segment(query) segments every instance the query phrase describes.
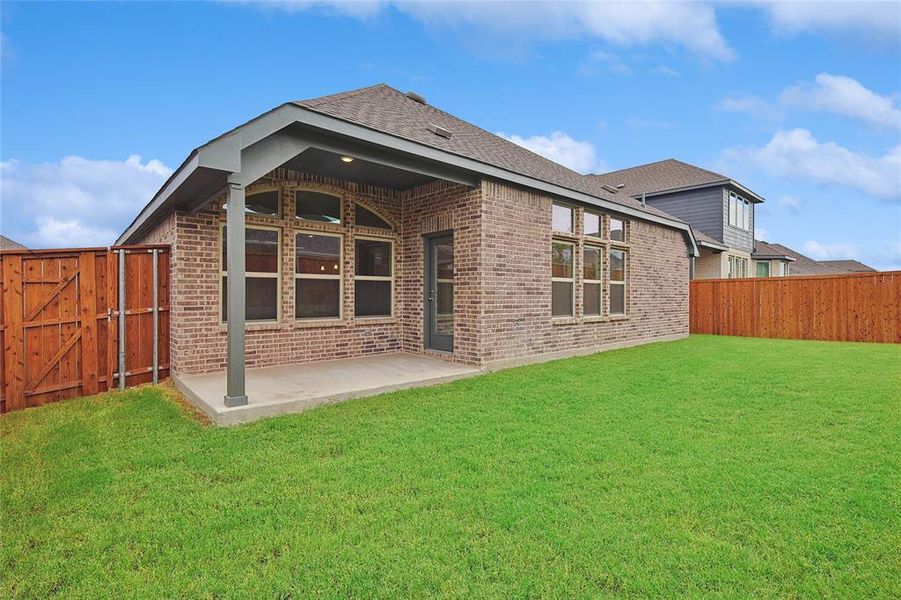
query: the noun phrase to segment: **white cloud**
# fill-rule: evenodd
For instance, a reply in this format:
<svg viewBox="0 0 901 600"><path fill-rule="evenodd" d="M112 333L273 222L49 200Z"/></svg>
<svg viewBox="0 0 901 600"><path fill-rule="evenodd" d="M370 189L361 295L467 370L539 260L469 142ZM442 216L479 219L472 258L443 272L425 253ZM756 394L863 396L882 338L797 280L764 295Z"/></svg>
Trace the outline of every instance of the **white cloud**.
<svg viewBox="0 0 901 600"><path fill-rule="evenodd" d="M608 170L606 163L598 158L595 147L590 142L577 140L562 131L555 131L547 135L536 135L526 138L516 135L508 135L502 132L496 134L516 144L580 173L604 172Z"/></svg>
<svg viewBox="0 0 901 600"><path fill-rule="evenodd" d="M505 45L522 45L537 41L552 41L585 38L604 41L617 46L643 46L660 44L683 47L700 56L719 61L730 61L736 56L719 31L715 10L711 4L699 2L670 2L655 0L630 0L583 2L561 2L541 1L507 2L452 1L444 2L351 2L302 0L295 2L282 0L269 2L249 2L263 8L292 11L309 10L325 10L362 19L370 19L391 7L438 30L465 29L470 36L475 29L491 34L489 38L495 48L499 46L498 38L502 36Z"/></svg>
<svg viewBox="0 0 901 600"><path fill-rule="evenodd" d="M53 247L106 245L112 242L159 188L173 171L157 160L142 161L141 156L133 155L122 161L93 160L76 156L67 156L57 163L33 164L14 160L0 161L0 216L3 230L19 241L31 247Z"/></svg>
<svg viewBox="0 0 901 600"><path fill-rule="evenodd" d="M821 242L816 240L808 240L802 244L802 252L816 260L845 260L849 259L858 260L867 265L881 271L896 270L901 270L901 242L871 242L855 243L840 241Z"/></svg>
<svg viewBox="0 0 901 600"><path fill-rule="evenodd" d="M837 243L823 243L813 240L808 240L803 245L804 253L812 258L816 260L830 260L857 259L859 255L855 247L851 244Z"/></svg>
<svg viewBox="0 0 901 600"><path fill-rule="evenodd" d="M860 120L881 128L901 130L901 107L896 106L895 98L878 94L860 84L857 80L849 77L822 73L817 75L814 82L802 82L783 91L779 100L784 105L806 109L832 112ZM901 5L897 8L901 13Z"/></svg>
<svg viewBox="0 0 901 600"><path fill-rule="evenodd" d="M788 209L791 213L798 214L803 210L803 204L802 200L794 196L788 195L782 195L777 202L778 206Z"/></svg>
<svg viewBox="0 0 901 600"><path fill-rule="evenodd" d="M768 230L762 227L756 226L755 223L754 231L755 239L764 241L768 240Z"/></svg>
<svg viewBox="0 0 901 600"><path fill-rule="evenodd" d="M659 65L651 69L651 74L667 77L679 77L680 75L679 71L667 66L663 65Z"/></svg>
<svg viewBox="0 0 901 600"><path fill-rule="evenodd" d="M597 72L598 66L602 66L612 73L619 75L628 75L632 73L632 69L621 60L617 55L605 51L597 50L590 53L586 62L579 69L580 73L586 75L591 75Z"/></svg>
<svg viewBox="0 0 901 600"><path fill-rule="evenodd" d="M873 157L850 150L833 142L819 142L807 129L796 129L788 131L779 130L765 146L740 149L728 149L723 154L727 162L751 164L769 173L791 179L809 180L816 183L839 185L859 189L875 197L896 200L901 199L901 146L897 146L881 157Z"/></svg>
<svg viewBox="0 0 901 600"><path fill-rule="evenodd" d="M716 107L722 111L745 113L764 120L779 120L782 116L780 111L768 102L756 96L748 94L743 94L725 97Z"/></svg>
<svg viewBox="0 0 901 600"><path fill-rule="evenodd" d="M791 34L805 32L848 32L895 42L901 33L901 10L895 0L885 1L778 1L762 0L754 3L761 6L768 14L773 27L777 32Z"/></svg>

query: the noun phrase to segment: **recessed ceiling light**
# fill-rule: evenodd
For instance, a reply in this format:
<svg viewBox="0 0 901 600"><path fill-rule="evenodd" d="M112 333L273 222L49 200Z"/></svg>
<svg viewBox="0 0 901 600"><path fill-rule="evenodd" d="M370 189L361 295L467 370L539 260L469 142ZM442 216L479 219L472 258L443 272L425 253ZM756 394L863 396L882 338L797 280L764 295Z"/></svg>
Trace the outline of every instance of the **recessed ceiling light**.
<svg viewBox="0 0 901 600"><path fill-rule="evenodd" d="M346 163L348 163L353 162L354 158L349 156L342 156L341 155L340 160Z"/></svg>

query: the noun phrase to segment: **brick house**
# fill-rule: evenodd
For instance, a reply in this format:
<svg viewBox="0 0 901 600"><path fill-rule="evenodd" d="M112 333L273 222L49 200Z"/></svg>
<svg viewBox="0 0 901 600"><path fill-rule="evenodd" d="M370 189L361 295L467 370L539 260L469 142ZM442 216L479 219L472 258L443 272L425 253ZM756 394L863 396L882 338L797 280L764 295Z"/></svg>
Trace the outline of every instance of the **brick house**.
<svg viewBox="0 0 901 600"><path fill-rule="evenodd" d="M430 356L483 368L685 336L688 332L688 284L691 258L699 252L691 228L681 220L431 106L420 96L381 85L280 106L195 149L116 242L171 244L171 370L175 376L227 371L226 406L246 404L245 369L398 352Z"/></svg>

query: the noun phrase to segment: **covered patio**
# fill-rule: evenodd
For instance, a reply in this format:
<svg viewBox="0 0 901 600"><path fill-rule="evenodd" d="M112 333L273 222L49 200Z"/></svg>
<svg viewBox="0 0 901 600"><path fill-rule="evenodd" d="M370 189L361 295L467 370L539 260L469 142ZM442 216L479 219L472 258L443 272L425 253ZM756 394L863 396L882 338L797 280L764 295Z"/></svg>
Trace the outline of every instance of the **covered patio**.
<svg viewBox="0 0 901 600"><path fill-rule="evenodd" d="M429 357L403 353L395 353L302 364L260 368L246 370L246 384L253 392L245 404L229 406L222 401L227 389L227 376L224 372L173 377L178 389L218 425L236 425L269 416L299 412L316 406L408 388L439 384L479 374L480 369Z"/></svg>

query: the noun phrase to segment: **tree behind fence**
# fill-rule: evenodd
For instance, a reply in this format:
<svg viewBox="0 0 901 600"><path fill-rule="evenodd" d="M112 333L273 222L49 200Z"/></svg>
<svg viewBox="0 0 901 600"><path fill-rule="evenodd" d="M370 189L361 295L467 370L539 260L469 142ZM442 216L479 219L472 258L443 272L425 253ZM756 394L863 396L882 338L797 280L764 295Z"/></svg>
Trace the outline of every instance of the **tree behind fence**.
<svg viewBox="0 0 901 600"><path fill-rule="evenodd" d="M841 275L736 279L695 280L690 283L690 331L695 333L773 338L896 343L901 343L901 271Z"/></svg>
<svg viewBox="0 0 901 600"><path fill-rule="evenodd" d="M158 378L169 376L169 255L167 246L128 246L109 249L75 249L5 252L0 255L2 290L0 315L0 413L112 389L120 385L119 350L124 350L125 371L121 381L127 386L153 381L155 371ZM124 253L124 344L119 345L119 253ZM157 324L157 353L154 352L154 320ZM157 274L154 280L154 258L157 262ZM156 285L156 306L154 302L154 281Z"/></svg>

